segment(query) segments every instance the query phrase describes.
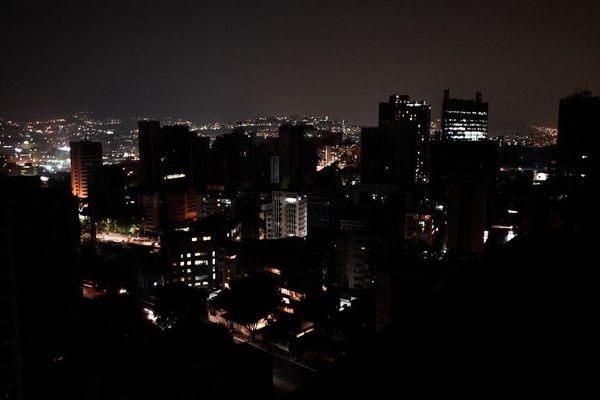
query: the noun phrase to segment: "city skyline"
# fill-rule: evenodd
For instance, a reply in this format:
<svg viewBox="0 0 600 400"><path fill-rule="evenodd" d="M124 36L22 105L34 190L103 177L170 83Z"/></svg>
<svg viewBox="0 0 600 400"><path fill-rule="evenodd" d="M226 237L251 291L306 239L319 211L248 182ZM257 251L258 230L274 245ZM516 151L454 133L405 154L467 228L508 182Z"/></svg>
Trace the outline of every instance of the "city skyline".
<svg viewBox="0 0 600 400"><path fill-rule="evenodd" d="M113 400L271 398L275 399L434 398L479 399L600 398L594 366L600 357L600 272L594 266L598 234L597 189L600 127L600 2L583 1L383 0L251 0L224 2L145 0L7 1L0 18L0 398L14 400L62 399Z"/></svg>
<svg viewBox="0 0 600 400"><path fill-rule="evenodd" d="M558 100L577 87L599 92L600 82L595 73L600 65L597 48L600 27L592 22L600 15L600 5L576 0L566 11L559 2L492 2L483 7L475 1L423 4L381 1L368 3L331 1L324 5L316 2L292 2L283 6L270 1L257 3L209 4L182 2L172 5L160 2L143 3L92 2L83 9L70 0L53 4L9 4L2 16L4 56L0 66L2 72L0 109L5 117L21 119L41 119L85 109L108 115L174 115L204 122L239 120L259 115L316 114L349 120L360 125L375 125L378 116L367 106L394 92L425 100L432 105L432 118L439 118L443 93L447 87L457 98L470 98L480 90L490 104L490 132L500 134L506 124L530 124L557 127Z"/></svg>

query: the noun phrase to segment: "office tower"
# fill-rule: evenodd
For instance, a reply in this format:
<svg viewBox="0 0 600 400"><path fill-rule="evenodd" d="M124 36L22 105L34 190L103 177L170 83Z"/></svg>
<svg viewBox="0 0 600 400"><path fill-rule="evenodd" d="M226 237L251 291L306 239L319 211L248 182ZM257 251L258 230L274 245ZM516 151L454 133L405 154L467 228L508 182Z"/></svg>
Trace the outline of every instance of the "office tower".
<svg viewBox="0 0 600 400"><path fill-rule="evenodd" d="M92 174L102 166L102 142L81 141L79 142L70 142L71 176L71 189L73 194L81 199L89 197L89 185Z"/></svg>
<svg viewBox="0 0 600 400"><path fill-rule="evenodd" d="M192 141L192 163L193 185L196 188L200 190L204 190L206 186L210 181L210 137L194 137Z"/></svg>
<svg viewBox="0 0 600 400"><path fill-rule="evenodd" d="M206 139L198 137L194 132L190 132L188 126L178 125L161 127L158 121L138 121L141 181L146 191L155 191L174 188L189 188L194 184L196 174L198 183L202 183L202 175L205 171L207 160L202 158L208 156Z"/></svg>
<svg viewBox="0 0 600 400"><path fill-rule="evenodd" d="M247 188L251 184L253 147L253 139L252 135L246 133L241 129L236 129L232 133L217 137L211 150L211 183L225 186L225 188L235 190Z"/></svg>
<svg viewBox="0 0 600 400"><path fill-rule="evenodd" d="M89 188L88 192L90 201L93 204L95 216L109 217L117 215L124 209L125 203L125 172L120 165L103 165L91 174L89 182Z"/></svg>
<svg viewBox="0 0 600 400"><path fill-rule="evenodd" d="M389 103L379 103L379 128L391 128L391 168L398 177L400 182L405 182L405 186L415 183L425 183L427 179L427 152L431 120L431 107L423 101L411 101L408 95L390 95Z"/></svg>
<svg viewBox="0 0 600 400"><path fill-rule="evenodd" d="M13 177L0 180L0 291L0 398L45 398L43 384L57 366L55 359L62 355L69 340L72 307L74 299L80 294L74 267L74 261L79 245L79 229L76 198L72 196L67 188L42 188L39 177Z"/></svg>
<svg viewBox="0 0 600 400"><path fill-rule="evenodd" d="M279 129L279 141L278 145L279 165L279 177L280 189L294 191L304 191L311 184L316 172L317 162L317 152L315 144L306 137L306 133L311 127L304 125L282 125Z"/></svg>
<svg viewBox="0 0 600 400"><path fill-rule="evenodd" d="M161 129L159 121L138 121L139 156L140 160L139 174L142 185L147 189L154 189L158 188L161 180L160 165L160 131Z"/></svg>
<svg viewBox="0 0 600 400"><path fill-rule="evenodd" d="M483 140L487 138L488 128L488 103L482 101L482 95L477 91L475 100L467 100L450 98L450 93L447 88L444 92L444 97L442 109L442 138L445 140L461 140L472 141Z"/></svg>
<svg viewBox="0 0 600 400"><path fill-rule="evenodd" d="M427 179L427 150L430 122L430 106L422 101L410 101L409 96L391 95L388 103L380 103L379 110L379 126L375 128L364 128L361 132L361 183L392 184L404 189L412 188L416 184L426 183Z"/></svg>
<svg viewBox="0 0 600 400"><path fill-rule="evenodd" d="M188 126L178 125L173 126L165 126L161 127L160 160L160 171L161 183L166 184L178 184L178 187L185 186L190 186L192 181L192 139L194 134L190 132Z"/></svg>
<svg viewBox="0 0 600 400"><path fill-rule="evenodd" d="M447 208L447 245L448 249L458 254L472 254L483 251L484 240L483 236L491 214L498 154L498 147L496 142L488 141L442 141L431 145L431 172L430 191L432 199L435 203Z"/></svg>
<svg viewBox="0 0 600 400"><path fill-rule="evenodd" d="M391 174L389 171L389 142L390 140L388 132L382 132L378 127L366 127L361 129L360 169L361 183L387 183L392 181Z"/></svg>
<svg viewBox="0 0 600 400"><path fill-rule="evenodd" d="M253 147L252 166L252 184L255 189L259 189L268 190L276 184L278 188L279 180L279 168L277 152L278 145L277 138L259 138Z"/></svg>
<svg viewBox="0 0 600 400"><path fill-rule="evenodd" d="M277 239L291 237L304 237L308 234L307 196L296 192L278 191L272 191L272 204L270 229L267 234L267 239Z"/></svg>
<svg viewBox="0 0 600 400"><path fill-rule="evenodd" d="M557 145L557 169L563 182L567 184L572 190L578 186L588 186L596 176L597 178L598 145L600 134L600 97L593 97L589 91L583 91L560 100Z"/></svg>

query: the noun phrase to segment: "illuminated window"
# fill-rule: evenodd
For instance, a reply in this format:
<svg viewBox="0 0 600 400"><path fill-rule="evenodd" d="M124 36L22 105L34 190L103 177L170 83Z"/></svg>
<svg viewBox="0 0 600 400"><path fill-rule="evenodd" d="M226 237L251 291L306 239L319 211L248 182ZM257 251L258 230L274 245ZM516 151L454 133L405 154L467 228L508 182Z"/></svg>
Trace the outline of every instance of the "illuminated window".
<svg viewBox="0 0 600 400"><path fill-rule="evenodd" d="M281 270L277 269L279 268L271 267L266 267L265 270L276 275L281 275Z"/></svg>
<svg viewBox="0 0 600 400"><path fill-rule="evenodd" d="M297 301L301 301L305 299L306 295L303 293L298 292L290 290L285 288L281 288L280 291L283 295L289 296L292 299Z"/></svg>

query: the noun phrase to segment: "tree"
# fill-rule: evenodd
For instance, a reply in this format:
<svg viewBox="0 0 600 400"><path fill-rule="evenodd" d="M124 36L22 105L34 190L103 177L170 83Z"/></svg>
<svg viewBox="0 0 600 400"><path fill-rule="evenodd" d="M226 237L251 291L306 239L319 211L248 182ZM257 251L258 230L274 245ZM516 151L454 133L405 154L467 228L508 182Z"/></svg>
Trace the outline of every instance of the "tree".
<svg viewBox="0 0 600 400"><path fill-rule="evenodd" d="M234 322L243 325L250 333L253 340L259 327L259 322L264 318L266 318L275 311L280 299L273 282L268 278L261 276L253 276L240 279L232 283L231 288L222 292L217 301L216 306L226 311L226 319L232 328Z"/></svg>

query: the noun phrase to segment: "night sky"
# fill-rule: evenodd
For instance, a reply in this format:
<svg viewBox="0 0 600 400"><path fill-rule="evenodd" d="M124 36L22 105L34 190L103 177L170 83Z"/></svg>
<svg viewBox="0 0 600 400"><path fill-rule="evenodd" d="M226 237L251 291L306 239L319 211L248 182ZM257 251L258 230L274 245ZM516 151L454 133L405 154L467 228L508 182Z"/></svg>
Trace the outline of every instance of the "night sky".
<svg viewBox="0 0 600 400"><path fill-rule="evenodd" d="M129 1L86 1L2 1L0 14L0 116L15 118L44 118L86 109L104 116L174 116L200 121L230 121L249 117L290 113L312 113L347 119L360 124L375 124L377 116L377 103L396 91L429 101L438 116L444 87L457 97L473 97L478 89L489 103L492 129L508 122L556 125L558 100L578 87L600 92L600 2L595 0L545 1L409 1L345 0Z"/></svg>

